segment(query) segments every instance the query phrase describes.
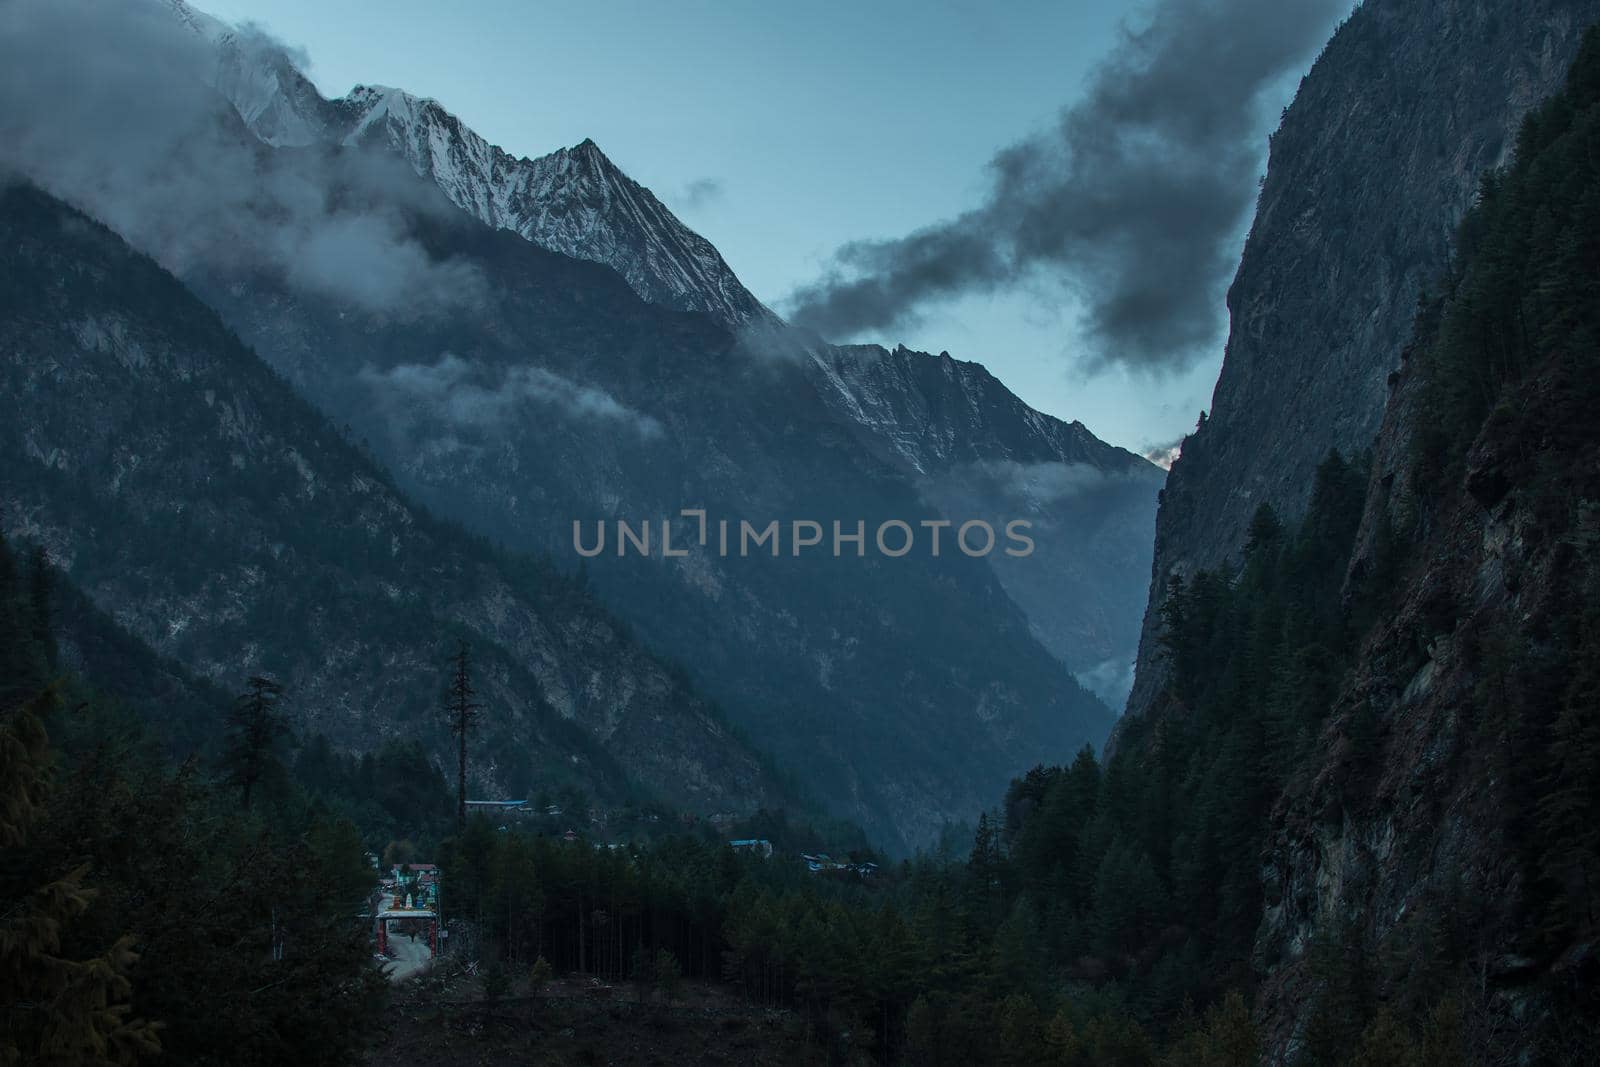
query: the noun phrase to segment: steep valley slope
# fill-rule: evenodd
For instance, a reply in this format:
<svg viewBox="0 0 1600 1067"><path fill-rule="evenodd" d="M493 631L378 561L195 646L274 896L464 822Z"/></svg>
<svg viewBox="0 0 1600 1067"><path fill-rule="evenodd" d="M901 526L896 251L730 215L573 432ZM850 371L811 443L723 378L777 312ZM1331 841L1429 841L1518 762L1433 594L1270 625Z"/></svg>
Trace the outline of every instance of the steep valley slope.
<svg viewBox="0 0 1600 1067"><path fill-rule="evenodd" d="M475 765L477 788L522 789L533 783L575 783L605 802L652 797L704 813L748 811L782 797L765 765L688 686L682 674L645 651L582 590L535 563L504 558L406 501L376 464L338 434L176 280L97 223L29 186L12 182L0 195L0 228L7 254L0 293L5 481L1 503L8 537L38 543L91 599L134 635L228 691L251 673L268 673L285 682L298 724L360 751L401 733L421 737L443 753L448 742L439 710L446 661L458 638L473 642L486 712Z"/></svg>

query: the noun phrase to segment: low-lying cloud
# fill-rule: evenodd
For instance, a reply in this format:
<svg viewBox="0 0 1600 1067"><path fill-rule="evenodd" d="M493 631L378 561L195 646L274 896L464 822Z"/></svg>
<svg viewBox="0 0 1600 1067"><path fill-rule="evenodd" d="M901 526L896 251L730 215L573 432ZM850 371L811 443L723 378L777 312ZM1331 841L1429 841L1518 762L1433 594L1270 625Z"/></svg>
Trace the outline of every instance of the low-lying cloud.
<svg viewBox="0 0 1600 1067"><path fill-rule="evenodd" d="M150 0L13 0L0 6L0 166L93 214L180 277L199 270L273 271L298 287L357 311L409 318L478 301L486 284L475 266L434 258L413 235L413 218L445 211L447 205L396 160L362 152L304 149L288 152L269 150L250 134L233 108L210 86L219 62L212 44ZM249 48L274 47L258 33L251 33Z"/></svg>
<svg viewBox="0 0 1600 1067"><path fill-rule="evenodd" d="M1117 479L1112 474L1086 463L1071 463L1060 461L1023 462L1003 460L976 462L957 469L953 474L972 486L986 488L990 494L1018 505L1041 509L1103 489Z"/></svg>
<svg viewBox="0 0 1600 1067"><path fill-rule="evenodd" d="M1091 371L1115 365L1150 371L1180 370L1217 343L1222 296L1247 213L1253 203L1262 153L1264 97L1324 41L1349 0L1159 0L1145 29L1125 28L1119 46L1098 66L1082 99L1064 110L1053 128L998 152L990 163L991 189L981 207L898 239L851 242L836 251L828 274L791 294L786 309L791 320L835 339L906 324L929 302L1053 280L1078 297L1086 310L1081 324Z"/></svg>
<svg viewBox="0 0 1600 1067"><path fill-rule="evenodd" d="M622 403L605 390L570 379L541 367L521 366L502 371L482 367L448 353L432 364L403 364L387 369L365 368L358 377L372 391L375 401L386 408L394 425L429 420L455 429L492 430L509 422L531 404L557 412L570 420L608 423L651 439L663 433L658 420Z"/></svg>
<svg viewBox="0 0 1600 1067"><path fill-rule="evenodd" d="M1101 662L1090 668L1076 673L1075 678L1079 683L1106 703L1109 708L1120 709L1125 705L1133 683L1135 667L1135 660L1131 658L1113 658Z"/></svg>
<svg viewBox="0 0 1600 1067"><path fill-rule="evenodd" d="M944 511L988 516L1029 517L1039 529L1047 529L1062 521L1070 523L1119 507L1125 499L1154 497L1154 469L1134 466L1121 470L1106 470L1088 463L1053 460L1023 461L995 459L961 463L923 479L919 489L925 501Z"/></svg>
<svg viewBox="0 0 1600 1067"><path fill-rule="evenodd" d="M1180 456L1183 444L1187 437L1183 436L1165 443L1150 445L1142 453L1145 459L1165 470L1170 470L1172 466Z"/></svg>
<svg viewBox="0 0 1600 1067"><path fill-rule="evenodd" d="M702 177L689 182L675 199L679 207L683 210L693 212L712 206L724 197L724 186L721 180L709 177Z"/></svg>

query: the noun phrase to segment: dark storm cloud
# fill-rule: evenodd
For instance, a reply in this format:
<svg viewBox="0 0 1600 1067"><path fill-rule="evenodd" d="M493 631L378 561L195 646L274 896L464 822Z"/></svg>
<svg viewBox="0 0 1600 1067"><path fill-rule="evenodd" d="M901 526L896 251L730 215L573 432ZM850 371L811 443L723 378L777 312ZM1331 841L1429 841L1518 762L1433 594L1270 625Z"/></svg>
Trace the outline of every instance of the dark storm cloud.
<svg viewBox="0 0 1600 1067"><path fill-rule="evenodd" d="M161 5L144 0L10 0L0 6L0 169L27 179L90 212L178 275L215 268L277 271L291 284L357 310L409 317L477 299L484 281L468 263L435 260L410 234L409 218L446 207L399 162L360 152L268 151L251 136L226 101L209 86L219 61L213 47ZM240 38L250 48L277 47L256 32Z"/></svg>
<svg viewBox="0 0 1600 1067"><path fill-rule="evenodd" d="M1119 44L1093 75L1083 99L1063 111L1053 129L1002 150L990 163L991 191L976 210L894 240L853 242L838 249L828 275L790 295L790 319L834 338L904 324L930 301L1050 279L1080 296L1086 309L1082 325L1094 368L1114 364L1153 370L1181 368L1216 341L1219 300L1235 255L1235 241L1255 195L1262 147L1262 111L1264 92L1309 58L1351 0L1160 0L1144 29L1125 29Z"/></svg>

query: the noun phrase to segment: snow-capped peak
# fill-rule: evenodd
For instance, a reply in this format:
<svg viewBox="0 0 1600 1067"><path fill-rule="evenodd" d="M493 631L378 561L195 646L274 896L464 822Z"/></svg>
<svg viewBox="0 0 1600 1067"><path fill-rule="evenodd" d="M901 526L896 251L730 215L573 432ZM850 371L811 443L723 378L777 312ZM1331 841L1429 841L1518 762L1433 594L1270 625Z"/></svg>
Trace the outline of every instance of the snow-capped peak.
<svg viewBox="0 0 1600 1067"><path fill-rule="evenodd" d="M241 32L179 0L167 0L178 20L218 47L216 84L254 133L273 146L300 146L318 143L376 146L401 153L419 175L432 180L455 204L489 225L513 231L544 248L611 266L646 300L672 307L705 312L732 326L778 319L746 290L711 243L684 225L647 189L617 169L591 139L536 159L513 156L487 141L436 102L392 87L360 85L340 100L326 100L280 48L261 35Z"/></svg>
<svg viewBox="0 0 1600 1067"><path fill-rule="evenodd" d="M206 39L215 42L219 41L233 33L233 28L223 21L203 12L197 10L182 0L165 0L177 19L191 30Z"/></svg>

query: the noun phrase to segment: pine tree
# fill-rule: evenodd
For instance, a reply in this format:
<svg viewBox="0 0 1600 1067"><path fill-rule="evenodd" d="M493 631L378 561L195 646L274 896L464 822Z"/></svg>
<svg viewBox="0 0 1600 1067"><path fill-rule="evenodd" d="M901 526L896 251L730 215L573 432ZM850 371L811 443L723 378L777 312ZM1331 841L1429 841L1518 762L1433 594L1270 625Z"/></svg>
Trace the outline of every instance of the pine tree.
<svg viewBox="0 0 1600 1067"><path fill-rule="evenodd" d="M968 862L971 890L969 917L986 936L1000 919L1002 900L1000 834L987 813L980 814L972 850Z"/></svg>
<svg viewBox="0 0 1600 1067"><path fill-rule="evenodd" d="M1163 1058L1163 1067L1254 1067L1261 1060L1261 1038L1242 995L1234 991L1209 1009L1202 1020L1192 1020Z"/></svg>
<svg viewBox="0 0 1600 1067"><path fill-rule="evenodd" d="M237 698L228 718L229 738L224 758L230 781L241 789L242 805L247 812L250 808L255 787L277 765L276 746L289 731L287 723L276 710L283 690L279 684L263 676L252 676L248 681L248 691Z"/></svg>
<svg viewBox="0 0 1600 1067"><path fill-rule="evenodd" d="M467 801L467 740L482 706L476 700L476 692L470 680L469 644L463 639L453 660L454 664L450 686L450 696L446 708L449 718L449 729L458 741L458 778L457 833L464 832L466 825Z"/></svg>
<svg viewBox="0 0 1600 1067"><path fill-rule="evenodd" d="M678 960L671 951L661 947L655 951L651 970L655 988L669 1006L677 995L680 987L681 969Z"/></svg>
<svg viewBox="0 0 1600 1067"><path fill-rule="evenodd" d="M53 627L53 601L54 579L50 564L42 548L35 547L29 556L27 581L28 617L33 645L42 658L44 667L54 670L57 660L57 650Z"/></svg>
<svg viewBox="0 0 1600 1067"><path fill-rule="evenodd" d="M0 871L0 986L6 993L0 1000L0 1065L32 1065L127 1064L160 1050L156 1024L129 1017L133 987L128 975L137 959L127 935L117 939L101 956L76 960L61 955L64 936L89 907L95 891L85 885L90 865L84 863L42 884L31 884L36 872L7 863ZM0 849L20 850L43 815L48 786L48 739L41 720L55 698L48 692L13 712L0 727Z"/></svg>
<svg viewBox="0 0 1600 1067"><path fill-rule="evenodd" d="M37 690L43 682L31 652L30 627L25 623L20 582L14 557L4 537L0 534L0 700L8 704L21 701Z"/></svg>
<svg viewBox="0 0 1600 1067"><path fill-rule="evenodd" d="M1600 928L1600 712L1600 582L1593 575L1586 584L1588 597L1579 628L1580 639L1569 663L1569 680L1548 748L1544 790L1537 803L1539 837L1543 846L1539 859L1540 872L1553 896L1545 917L1546 933L1560 944Z"/></svg>

